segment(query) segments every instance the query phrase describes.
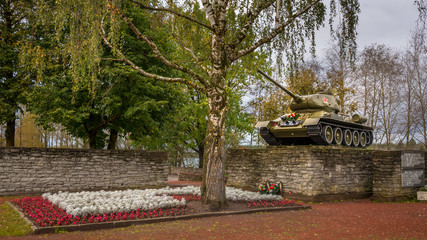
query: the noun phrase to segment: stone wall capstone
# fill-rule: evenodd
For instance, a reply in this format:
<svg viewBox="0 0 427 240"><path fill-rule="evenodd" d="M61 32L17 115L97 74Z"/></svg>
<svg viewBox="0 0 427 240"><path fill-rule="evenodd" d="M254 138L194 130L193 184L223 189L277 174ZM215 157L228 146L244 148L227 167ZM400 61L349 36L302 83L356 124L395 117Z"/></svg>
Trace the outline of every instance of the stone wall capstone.
<svg viewBox="0 0 427 240"><path fill-rule="evenodd" d="M372 195L372 182L373 178L372 165L372 151L360 149L317 146L283 146L271 147L272 146L262 149L228 149L227 154L226 170L227 176L227 185L234 186L256 191L258 186L263 180L282 181L284 185L284 190L287 194L291 190L292 198L304 200L317 201L353 198L365 198Z"/></svg>
<svg viewBox="0 0 427 240"><path fill-rule="evenodd" d="M104 189L116 189L133 188L158 185L166 185L168 173L168 152L148 151L120 150L98 150L76 149L19 148L10 148L0 147L0 196L9 195L22 195L37 194L46 192L67 191L97 190Z"/></svg>

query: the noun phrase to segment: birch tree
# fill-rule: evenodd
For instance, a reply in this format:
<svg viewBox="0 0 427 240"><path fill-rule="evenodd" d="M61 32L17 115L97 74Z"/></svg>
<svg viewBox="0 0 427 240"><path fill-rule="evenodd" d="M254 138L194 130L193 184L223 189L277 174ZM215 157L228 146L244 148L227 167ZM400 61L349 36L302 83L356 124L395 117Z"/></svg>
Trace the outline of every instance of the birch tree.
<svg viewBox="0 0 427 240"><path fill-rule="evenodd" d="M347 113L356 111L354 102L351 101L351 98L354 94L354 87L355 87L351 78L353 73L353 69L350 62L346 59L341 56L339 52L339 47L335 45L331 45L329 49L327 50L325 58L326 62L326 75L327 83L330 89L334 92L337 97L337 102L339 106L342 113Z"/></svg>
<svg viewBox="0 0 427 240"><path fill-rule="evenodd" d="M407 76L408 92L408 98L412 98L412 103L409 105L415 108L412 112L413 113L412 117L418 120L417 124L415 124L415 132L421 137L420 141L425 143L423 144L427 149L427 47L425 34L427 29L422 28L418 28L413 34L407 51L405 55L405 63Z"/></svg>
<svg viewBox="0 0 427 240"><path fill-rule="evenodd" d="M56 30L63 31L63 23L71 23L69 44L64 45L71 59L69 64L74 65L74 81L86 81L96 76L96 71L91 70L101 61L101 51L98 47L102 41L115 52L117 60L139 72L143 76L160 81L183 84L205 94L208 104L207 132L205 138L203 183L201 188L203 202L209 204L214 209L226 207L225 192L225 121L228 109L230 85L236 84L236 80L228 76L230 67L241 65L243 60L256 51L265 51L274 56L287 55L290 63L295 63L302 59L308 39L314 49L315 30L323 26L327 15L326 4L320 0L248 0L244 1L214 0L187 1L111 0L79 1L40 1L40 8L46 9L41 12L42 16L55 12ZM338 38L343 54L354 56L356 33L355 29L358 21L359 5L357 0L338 1L330 0L330 22L337 17L341 18L337 27L333 32ZM157 74L134 63L126 54L127 44L120 41L119 24L126 24L134 33L135 37L149 46L154 56L167 67L174 69L176 74L168 75ZM174 58L165 49L161 49L151 36L157 31L167 31L166 41L173 41L188 58ZM137 28L128 14L132 11L142 11L147 18L147 22L151 27L152 31L142 31ZM199 33L199 44L190 44L186 39L190 33ZM156 25L152 19L159 20L165 24ZM46 4L55 7L47 10ZM282 58L278 58L278 64L283 63ZM91 56L90 61L84 59Z"/></svg>
<svg viewBox="0 0 427 240"><path fill-rule="evenodd" d="M389 148L397 133L397 126L399 121L404 118L404 114L401 114L402 100L401 98L402 94L401 87L403 82L402 77L402 67L399 58L399 54L393 51L384 45L378 45L374 44L364 49L361 55L359 67L359 79L362 87L362 96L364 107L363 113L367 115L370 120L370 125L376 129L376 138L379 143L384 142Z"/></svg>

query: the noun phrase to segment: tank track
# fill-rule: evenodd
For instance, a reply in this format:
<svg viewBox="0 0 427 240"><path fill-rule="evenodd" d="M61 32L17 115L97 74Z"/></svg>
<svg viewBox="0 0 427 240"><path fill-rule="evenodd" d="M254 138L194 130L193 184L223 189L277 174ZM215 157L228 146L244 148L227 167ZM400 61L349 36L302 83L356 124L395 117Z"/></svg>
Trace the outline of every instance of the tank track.
<svg viewBox="0 0 427 240"><path fill-rule="evenodd" d="M319 124L317 125L307 126L307 133L308 135L316 144L321 145L330 145L324 138L321 134L321 125Z"/></svg>
<svg viewBox="0 0 427 240"><path fill-rule="evenodd" d="M336 144L331 144L327 142L325 138L322 135L322 125L329 125L332 127L339 127L344 130L345 129L356 130L360 131L361 130L365 130L370 133L369 136L369 143L365 146L367 147L371 145L373 141L373 136L372 129L369 128L365 129L352 126L346 126L341 124L337 124L332 122L326 121L322 121L321 119L317 125L307 126L307 133L309 136L316 144L321 145L334 145Z"/></svg>
<svg viewBox="0 0 427 240"><path fill-rule="evenodd" d="M322 125L329 125L334 128L335 127L339 127L344 130L345 129L356 130L361 131L359 130L364 130L369 133L368 143L365 147L370 146L373 142L373 137L372 128L364 126L363 128L356 126L348 126L328 121L320 120L318 124L316 125L307 126L307 133L310 138L290 138L278 139L272 134L268 128L264 127L260 127L260 134L263 139L271 146L282 145L306 145L310 144L323 145L336 145L334 144L329 144L326 140L322 135Z"/></svg>
<svg viewBox="0 0 427 240"><path fill-rule="evenodd" d="M269 129L265 127L261 127L259 131L261 136L267 143L268 144L273 146L280 145L280 143L271 133Z"/></svg>

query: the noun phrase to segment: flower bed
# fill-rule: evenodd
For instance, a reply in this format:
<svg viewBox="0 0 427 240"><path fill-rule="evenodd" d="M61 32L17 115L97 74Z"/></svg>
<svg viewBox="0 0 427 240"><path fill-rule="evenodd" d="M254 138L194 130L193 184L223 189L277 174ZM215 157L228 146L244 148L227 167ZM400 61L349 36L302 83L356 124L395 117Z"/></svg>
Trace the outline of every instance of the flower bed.
<svg viewBox="0 0 427 240"><path fill-rule="evenodd" d="M185 206L181 207L171 208L164 210L163 209L145 210L137 209L133 211L117 212L113 212L101 214L92 213L81 216L74 216L68 213L64 210L51 203L50 201L41 197L25 197L27 198L16 199L12 202L22 208L25 213L40 227L51 226L58 226L62 225L94 223L103 222L125 220L131 220L156 217L181 215L185 213Z"/></svg>
<svg viewBox="0 0 427 240"><path fill-rule="evenodd" d="M112 191L81 192L75 193L61 192L54 194L48 193L44 194L40 197L27 197L13 200L14 204L22 208L25 213L40 227L50 226L71 225L126 220L131 220L169 216L182 215L193 211L188 211L186 203L190 201L197 201L201 199L200 188L191 186L180 188L171 188L136 190ZM237 202L247 203L247 207L272 207L302 205L295 202L296 201L283 200L281 196L275 195L264 195L257 193L244 191L236 188L227 187L226 192L227 200Z"/></svg>

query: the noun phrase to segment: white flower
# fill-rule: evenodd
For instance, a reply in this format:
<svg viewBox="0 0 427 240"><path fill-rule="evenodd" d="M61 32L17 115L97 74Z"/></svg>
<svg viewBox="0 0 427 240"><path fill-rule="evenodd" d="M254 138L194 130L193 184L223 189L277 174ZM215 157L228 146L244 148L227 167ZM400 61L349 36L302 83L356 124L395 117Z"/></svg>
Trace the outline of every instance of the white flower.
<svg viewBox="0 0 427 240"><path fill-rule="evenodd" d="M152 210L158 208L165 208L183 206L187 205L185 199L179 200L173 198L172 195L190 195L201 196L200 187L188 186L180 188L171 188L167 187L160 189L131 190L113 191L81 192L77 193L59 192L55 194L48 193L42 194L43 198L47 199L73 216L80 216L88 214L101 214L114 212L133 211L137 209L146 210ZM281 200L281 196L275 195L262 195L258 193L250 192L230 187L226 187L226 196L227 200L236 201L277 200Z"/></svg>

